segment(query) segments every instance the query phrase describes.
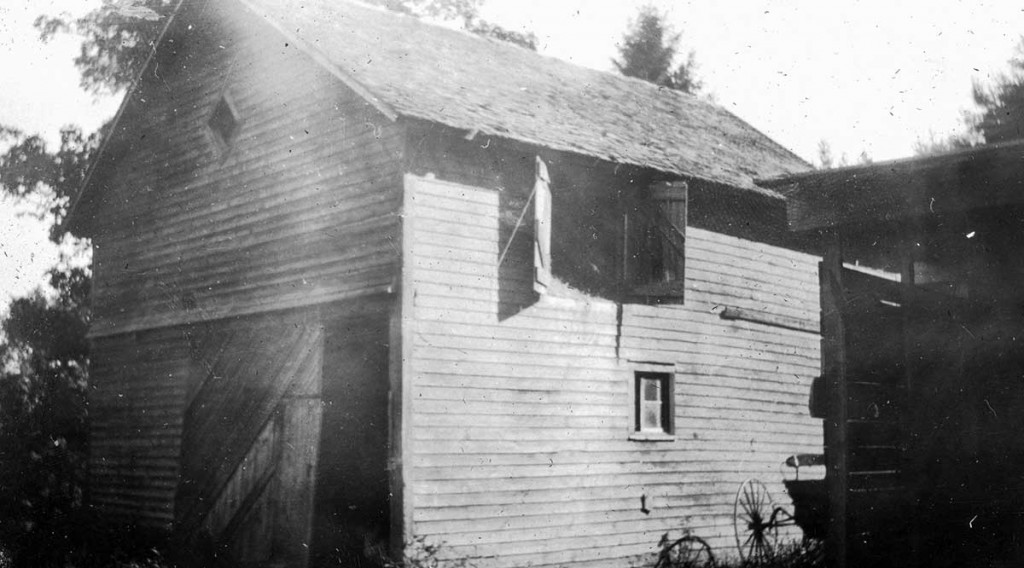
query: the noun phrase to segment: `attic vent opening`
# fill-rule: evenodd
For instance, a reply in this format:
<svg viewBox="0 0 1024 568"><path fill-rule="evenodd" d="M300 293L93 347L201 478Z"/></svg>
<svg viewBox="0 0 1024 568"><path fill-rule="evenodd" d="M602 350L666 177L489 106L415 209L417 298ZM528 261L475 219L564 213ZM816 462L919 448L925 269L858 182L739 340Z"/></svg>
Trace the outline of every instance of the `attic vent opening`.
<svg viewBox="0 0 1024 568"><path fill-rule="evenodd" d="M230 144L238 131L239 125L238 114L233 104L226 95L221 97L210 117L208 124L218 141L225 145Z"/></svg>

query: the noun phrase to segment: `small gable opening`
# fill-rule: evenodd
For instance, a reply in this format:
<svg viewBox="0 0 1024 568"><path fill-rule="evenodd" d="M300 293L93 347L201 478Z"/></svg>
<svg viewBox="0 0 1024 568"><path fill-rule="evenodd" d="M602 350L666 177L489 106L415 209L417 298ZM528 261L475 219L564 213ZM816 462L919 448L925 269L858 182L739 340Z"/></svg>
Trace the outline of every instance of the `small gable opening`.
<svg viewBox="0 0 1024 568"><path fill-rule="evenodd" d="M234 105L226 95L220 98L211 115L208 124L218 142L224 147L229 146L237 134L239 129L239 117Z"/></svg>

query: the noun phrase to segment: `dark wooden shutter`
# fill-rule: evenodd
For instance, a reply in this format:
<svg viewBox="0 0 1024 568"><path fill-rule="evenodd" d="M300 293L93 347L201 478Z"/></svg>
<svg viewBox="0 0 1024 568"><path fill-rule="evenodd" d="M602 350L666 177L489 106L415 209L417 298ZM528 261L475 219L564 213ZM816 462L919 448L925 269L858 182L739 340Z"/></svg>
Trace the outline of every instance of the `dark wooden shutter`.
<svg viewBox="0 0 1024 568"><path fill-rule="evenodd" d="M682 282L685 274L685 233L687 221L688 197L688 185L684 182L663 182L653 185L651 191L651 197L660 212L660 218L657 226L662 238L665 242L661 248L662 258L662 282Z"/></svg>
<svg viewBox="0 0 1024 568"><path fill-rule="evenodd" d="M652 186L647 196L632 202L625 221L626 241L625 281L632 286L631 293L635 296L653 298L683 298L685 278L685 237L688 191L686 182L660 182Z"/></svg>

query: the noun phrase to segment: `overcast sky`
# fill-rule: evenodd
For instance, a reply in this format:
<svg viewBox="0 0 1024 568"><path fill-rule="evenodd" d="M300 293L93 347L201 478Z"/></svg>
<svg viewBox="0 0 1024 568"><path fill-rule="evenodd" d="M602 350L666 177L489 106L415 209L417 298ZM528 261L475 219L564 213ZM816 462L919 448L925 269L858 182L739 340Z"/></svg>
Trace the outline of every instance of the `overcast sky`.
<svg viewBox="0 0 1024 568"><path fill-rule="evenodd" d="M683 51L694 50L705 94L809 161L816 161L818 141L828 140L836 156L846 153L852 160L864 150L875 160L910 155L914 140L934 132L938 137L960 129L960 113L971 108L971 79L986 81L1004 69L1024 28L1024 6L1012 0L851 1L791 0L654 0L681 34ZM71 64L79 43L69 36L42 46L31 24L38 14L65 11L80 13L98 4L98 0L0 0L0 123L39 133L54 141L62 124L75 123L91 130L116 111L117 99L96 97L79 91L77 72ZM508 27L536 33L542 53L598 69L610 70L616 44L642 0L485 0L484 17ZM10 200L0 202L0 304L10 295L22 295L42 282L42 274L56 261L56 251L46 244L46 226L16 213Z"/></svg>

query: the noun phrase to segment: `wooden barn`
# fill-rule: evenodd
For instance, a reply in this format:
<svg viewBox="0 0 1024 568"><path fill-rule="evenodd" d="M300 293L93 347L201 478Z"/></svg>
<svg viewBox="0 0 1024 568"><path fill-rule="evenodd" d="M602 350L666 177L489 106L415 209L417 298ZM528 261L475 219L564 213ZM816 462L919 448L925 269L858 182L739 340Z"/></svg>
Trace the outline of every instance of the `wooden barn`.
<svg viewBox="0 0 1024 568"><path fill-rule="evenodd" d="M1017 141L940 155L787 176L761 182L787 194L792 229L828 244L821 270L824 376L816 414L825 418L826 476L832 521L829 526L830 566L955 567L1009 567L1024 564L1024 437L1024 348L1024 184L1024 142Z"/></svg>
<svg viewBox="0 0 1024 568"><path fill-rule="evenodd" d="M112 518L167 529L252 565L359 565L378 551L439 545L438 557L468 559L476 566L624 566L652 560L662 536L693 532L723 556L734 555L734 498L742 480L759 477L784 501L779 466L789 454L822 451L822 424L807 413L808 391L820 364L818 261L791 239L783 196L752 181L807 171L809 165L720 106L643 82L577 67L521 48L346 1L184 0L126 101L66 222L75 234L93 239L93 286L90 500Z"/></svg>

